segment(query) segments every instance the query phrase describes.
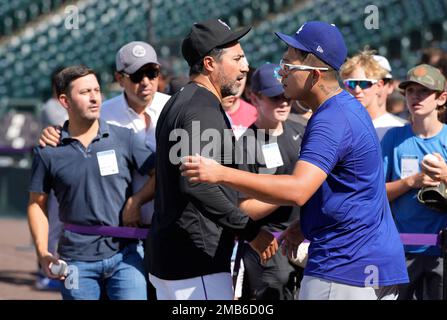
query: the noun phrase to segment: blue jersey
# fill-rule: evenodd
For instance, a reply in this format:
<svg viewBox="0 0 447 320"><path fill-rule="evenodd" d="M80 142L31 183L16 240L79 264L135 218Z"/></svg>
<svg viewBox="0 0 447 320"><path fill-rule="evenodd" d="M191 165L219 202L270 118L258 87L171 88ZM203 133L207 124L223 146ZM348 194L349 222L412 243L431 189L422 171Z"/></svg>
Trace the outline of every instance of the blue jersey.
<svg viewBox="0 0 447 320"><path fill-rule="evenodd" d="M391 214L387 199L383 171L381 150L378 138L370 117L363 106L347 92L343 91L324 102L310 119L303 139L300 159L318 167L328 175L326 180L302 208L301 227L305 237L311 241L309 249L309 258L304 274L340 283L358 286L385 286L408 282L408 278L403 247Z"/></svg>
<svg viewBox="0 0 447 320"><path fill-rule="evenodd" d="M441 154L444 159L447 159L447 126L444 124L442 129L436 136L429 138L422 138L415 136L410 125L389 130L382 141L383 159L385 171L385 178L387 182L399 180L408 175L414 174L416 172L409 172L403 176L403 165L407 159L415 161L419 165L425 155L435 152ZM412 189L396 199L391 204L392 212L396 222L397 227L400 233L421 233L436 234L443 228L447 226L447 215L431 209L418 202L417 197L417 193L420 189ZM441 255L440 248L432 246L405 246L405 252L418 253L429 255ZM420 171L420 166L413 166L416 171Z"/></svg>

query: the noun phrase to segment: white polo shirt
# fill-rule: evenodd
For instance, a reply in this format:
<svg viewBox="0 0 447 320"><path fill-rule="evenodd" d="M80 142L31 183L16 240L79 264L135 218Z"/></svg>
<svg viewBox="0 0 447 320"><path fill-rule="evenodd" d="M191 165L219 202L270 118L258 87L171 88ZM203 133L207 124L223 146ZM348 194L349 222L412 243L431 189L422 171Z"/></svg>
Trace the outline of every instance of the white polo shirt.
<svg viewBox="0 0 447 320"><path fill-rule="evenodd" d="M156 150L156 142L155 135L156 125L160 114L165 104L169 100L170 96L162 93L156 92L151 104L147 106L145 111L149 116L151 121L147 131L145 121L138 116L138 115L128 104L123 93L115 97L104 102L101 109L101 118L108 122L110 124L131 129L136 133L136 138L142 143L155 152ZM150 225L154 209L153 200L141 207L142 223ZM143 176L134 171L132 179L132 187L134 192L139 191L146 182L149 176Z"/></svg>
<svg viewBox="0 0 447 320"><path fill-rule="evenodd" d="M407 121L388 112L373 120L373 124L379 138L380 142L388 130L394 127L400 127L404 126L407 122Z"/></svg>

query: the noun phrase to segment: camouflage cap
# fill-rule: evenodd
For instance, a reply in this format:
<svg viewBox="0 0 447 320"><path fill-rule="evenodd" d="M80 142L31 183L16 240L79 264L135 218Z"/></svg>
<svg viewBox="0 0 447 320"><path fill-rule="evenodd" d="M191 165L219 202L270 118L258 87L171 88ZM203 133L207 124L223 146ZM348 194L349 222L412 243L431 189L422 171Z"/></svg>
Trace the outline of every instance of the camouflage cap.
<svg viewBox="0 0 447 320"><path fill-rule="evenodd" d="M446 79L438 69L432 66L425 64L421 64L409 70L407 74L407 79L399 84L399 88L404 90L408 85L414 82L419 84L425 87L435 91L444 91L445 87Z"/></svg>

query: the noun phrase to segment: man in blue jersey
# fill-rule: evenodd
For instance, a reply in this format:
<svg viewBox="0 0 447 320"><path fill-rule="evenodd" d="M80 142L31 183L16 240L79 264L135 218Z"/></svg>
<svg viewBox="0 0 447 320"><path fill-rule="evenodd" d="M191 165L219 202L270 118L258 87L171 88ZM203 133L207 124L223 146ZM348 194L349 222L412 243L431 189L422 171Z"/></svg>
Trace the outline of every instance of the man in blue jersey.
<svg viewBox="0 0 447 320"><path fill-rule="evenodd" d="M354 97L340 88L337 79L337 72L346 58L347 51L342 35L335 26L319 21L306 22L293 36L277 33L275 34L289 46L282 59L280 73L286 96L313 110L302 143L300 156L292 175L259 175L224 167L211 160L199 157L187 157L182 168L183 172L193 182L199 181L227 185L260 200L277 204L302 206L301 219L290 226L282 235L284 253L294 256L304 237L311 241L308 260L298 299L397 299L399 284L408 282L403 247L391 215L386 193L379 141L368 113Z"/></svg>

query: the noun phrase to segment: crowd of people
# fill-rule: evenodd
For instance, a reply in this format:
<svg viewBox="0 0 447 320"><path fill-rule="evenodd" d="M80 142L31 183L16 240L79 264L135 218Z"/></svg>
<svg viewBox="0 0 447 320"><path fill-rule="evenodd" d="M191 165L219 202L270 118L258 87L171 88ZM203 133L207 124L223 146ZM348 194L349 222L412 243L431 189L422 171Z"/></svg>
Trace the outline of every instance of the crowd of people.
<svg viewBox="0 0 447 320"><path fill-rule="evenodd" d="M188 80L177 76L168 84L164 84L163 67L154 48L148 42L134 41L123 45L116 54L115 79L123 89L121 94L102 103L101 89L94 71L84 66L70 66L58 71L53 78L53 98L49 115L60 115L57 120L47 122L34 153L28 210L29 223L43 275L58 283L64 299L154 299L165 300L254 299L258 300L359 299L442 299L443 260L440 248L435 246L403 246L398 233L437 234L447 226L447 215L421 202L418 194L423 188L443 189L447 183L445 108L447 97L443 63L446 54L435 50L425 52L420 64L410 69L405 80L401 82L393 77L392 67L386 58L367 48L349 58L343 36L336 26L320 21L307 21L292 35L276 32L276 36L288 46L280 62L263 64L251 70L240 41L251 29L234 30L219 18L195 23L182 42L182 54L190 69Z"/></svg>

